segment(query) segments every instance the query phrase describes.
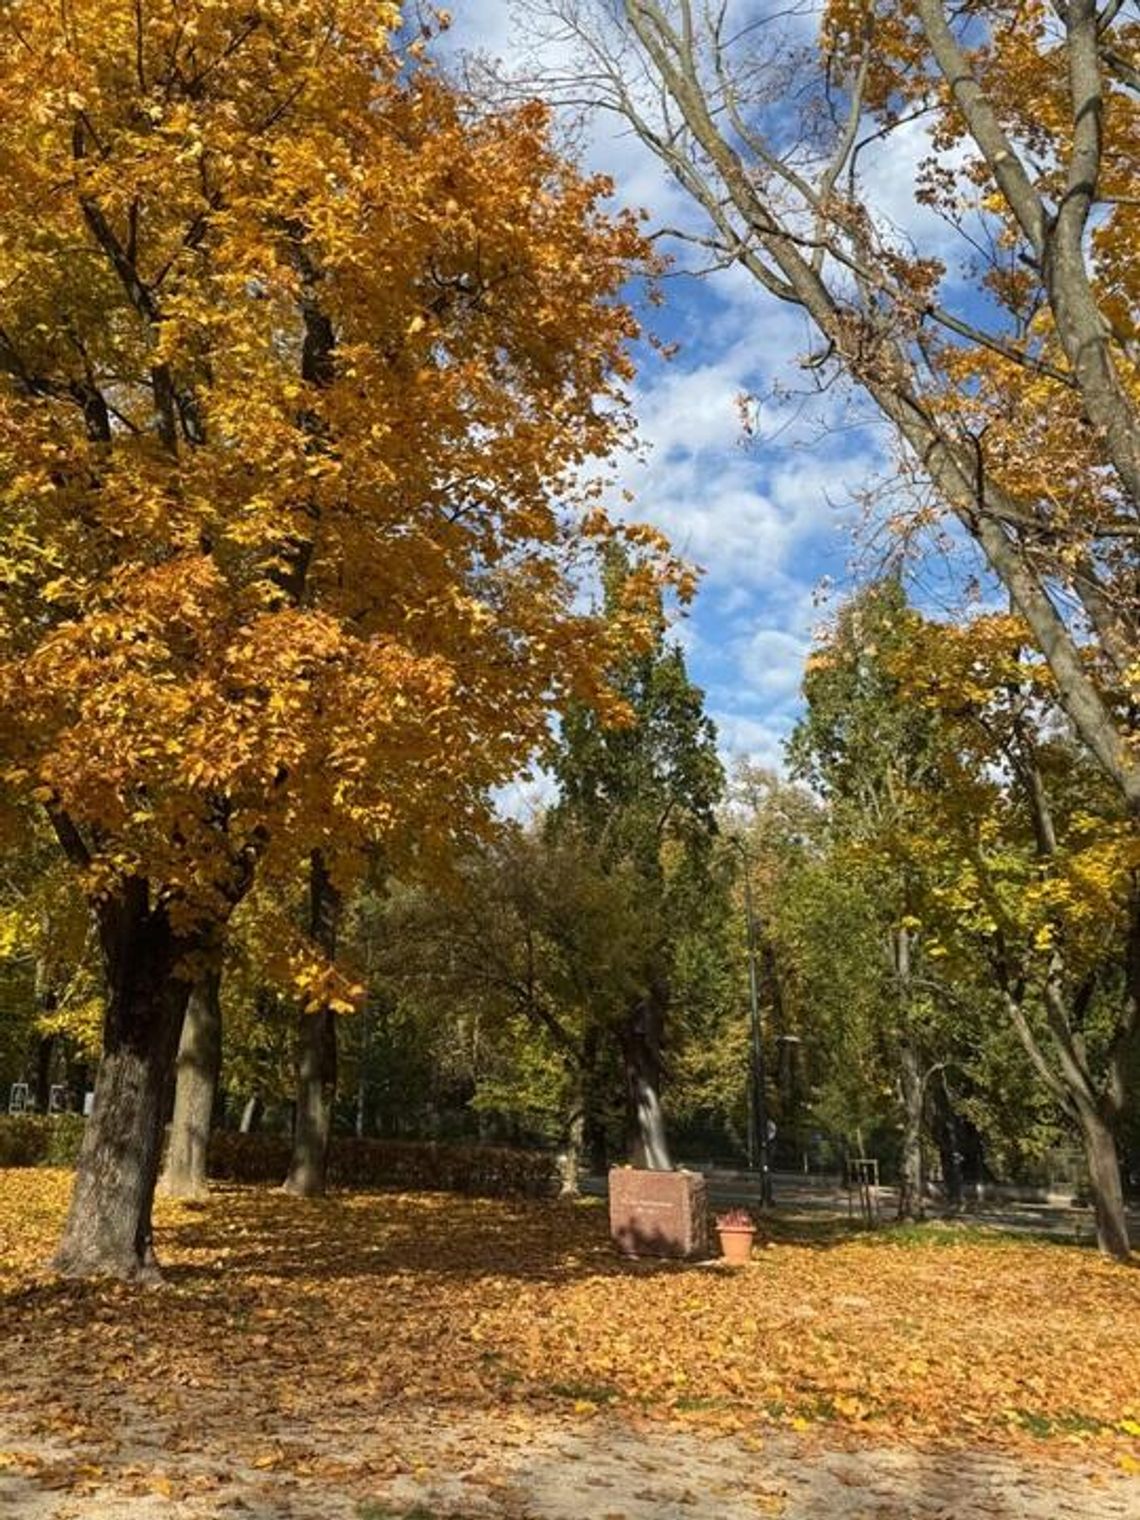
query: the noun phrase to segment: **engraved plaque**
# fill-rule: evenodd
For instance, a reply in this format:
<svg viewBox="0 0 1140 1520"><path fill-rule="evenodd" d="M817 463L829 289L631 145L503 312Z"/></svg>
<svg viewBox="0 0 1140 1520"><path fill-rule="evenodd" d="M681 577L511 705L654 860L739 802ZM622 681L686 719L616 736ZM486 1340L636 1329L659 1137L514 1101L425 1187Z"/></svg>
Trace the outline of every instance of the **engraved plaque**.
<svg viewBox="0 0 1140 1520"><path fill-rule="evenodd" d="M703 1258L708 1255L706 1185L702 1174L684 1171L657 1171L615 1166L608 1175L611 1234L619 1250L625 1255L670 1257L686 1259Z"/></svg>

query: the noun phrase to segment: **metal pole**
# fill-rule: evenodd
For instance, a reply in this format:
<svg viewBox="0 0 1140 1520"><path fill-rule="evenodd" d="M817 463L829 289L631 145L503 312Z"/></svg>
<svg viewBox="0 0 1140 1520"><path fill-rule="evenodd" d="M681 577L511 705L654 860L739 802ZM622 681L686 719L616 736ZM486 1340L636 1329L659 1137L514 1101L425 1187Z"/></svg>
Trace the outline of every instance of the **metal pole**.
<svg viewBox="0 0 1140 1520"><path fill-rule="evenodd" d="M756 927L751 890L750 859L746 851L741 847L745 865L744 885L747 926L750 994L751 1091L753 1120L752 1128L755 1138L760 1167L761 1205L767 1207L773 1203L770 1167L768 1124L766 1101L766 1074L763 1044L756 949Z"/></svg>

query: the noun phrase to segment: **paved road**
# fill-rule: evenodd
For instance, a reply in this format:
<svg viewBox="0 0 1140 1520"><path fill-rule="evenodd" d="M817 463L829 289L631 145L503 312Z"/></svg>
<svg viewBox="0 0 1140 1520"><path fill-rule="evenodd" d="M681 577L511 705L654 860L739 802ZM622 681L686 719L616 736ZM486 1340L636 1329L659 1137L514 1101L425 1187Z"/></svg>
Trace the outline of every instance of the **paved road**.
<svg viewBox="0 0 1140 1520"><path fill-rule="evenodd" d="M994 1199L953 1210L933 1201L927 1205L930 1218L948 1218L1019 1233L1047 1235L1054 1238L1090 1242L1095 1234L1091 1208L1075 1207L1067 1203L1025 1202ZM782 1212L818 1211L840 1217L858 1216L858 1198L850 1199L838 1179L792 1173L773 1173L772 1190L776 1208ZM710 1203L716 1206L733 1204L759 1206L760 1182L747 1173L705 1171ZM896 1217L897 1189L884 1186L879 1189L879 1217L886 1222ZM583 1191L599 1197L607 1194L606 1178L594 1175L583 1180ZM1140 1239L1140 1210L1129 1211L1129 1226L1134 1239Z"/></svg>

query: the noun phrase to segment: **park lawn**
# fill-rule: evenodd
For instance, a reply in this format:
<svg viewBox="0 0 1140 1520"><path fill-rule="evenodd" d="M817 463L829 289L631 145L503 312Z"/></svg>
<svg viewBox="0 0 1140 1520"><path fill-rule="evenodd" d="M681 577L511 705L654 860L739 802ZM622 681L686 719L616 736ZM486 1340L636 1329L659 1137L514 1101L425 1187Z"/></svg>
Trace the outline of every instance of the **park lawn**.
<svg viewBox="0 0 1140 1520"><path fill-rule="evenodd" d="M43 1271L65 1208L70 1178L57 1170L0 1171L0 1414L25 1434L114 1450L130 1426L161 1430L171 1452L212 1450L251 1467L330 1471L381 1423L430 1411L516 1420L539 1413L581 1422L607 1412L758 1435L774 1424L899 1442L1027 1446L1060 1454L1072 1443L1140 1471L1140 1271L1102 1262L1091 1250L932 1227L928 1233L853 1235L841 1226L784 1221L747 1270L619 1261L611 1252L601 1205L473 1200L441 1195L341 1194L308 1203L267 1188L218 1186L202 1204L159 1203L156 1242L167 1280L157 1289L56 1282Z"/></svg>

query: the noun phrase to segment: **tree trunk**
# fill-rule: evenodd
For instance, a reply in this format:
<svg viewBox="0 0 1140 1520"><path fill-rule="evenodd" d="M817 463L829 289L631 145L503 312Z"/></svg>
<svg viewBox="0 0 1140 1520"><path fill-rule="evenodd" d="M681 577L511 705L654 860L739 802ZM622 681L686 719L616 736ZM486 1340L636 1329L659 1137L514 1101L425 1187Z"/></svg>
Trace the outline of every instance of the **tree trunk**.
<svg viewBox="0 0 1140 1520"><path fill-rule="evenodd" d="M258 1132L263 1109L262 1099L255 1094L247 1100L243 1108L238 1131L243 1134L252 1134Z"/></svg>
<svg viewBox="0 0 1140 1520"><path fill-rule="evenodd" d="M34 1098L36 1111L41 1114L49 1112L53 1060L57 1039L54 1033L44 1033L39 1036L36 1049ZM43 956L37 960L35 971L35 990L37 1006L41 1018L49 1016L56 1010L58 1001L49 965Z"/></svg>
<svg viewBox="0 0 1140 1520"><path fill-rule="evenodd" d="M75 1113L83 1115L89 1079L89 1069L85 1060L69 1060L66 1069L66 1083L68 1090L68 1108Z"/></svg>
<svg viewBox="0 0 1140 1520"><path fill-rule="evenodd" d="M1095 1215L1098 1246L1102 1253L1121 1261L1130 1259L1130 1245L1118 1155L1111 1127L1096 1109L1083 1102L1078 1105L1078 1121L1084 1146Z"/></svg>
<svg viewBox="0 0 1140 1520"><path fill-rule="evenodd" d="M961 1127L943 1071L941 1084L932 1091L935 1136L940 1155L946 1203L954 1208L960 1208L963 1196L963 1154L961 1150Z"/></svg>
<svg viewBox="0 0 1140 1520"><path fill-rule="evenodd" d="M623 1053L625 1059L632 1160L634 1166L654 1170L672 1170L660 1094L662 1071L661 1051L664 1031L665 998L660 989L654 988L633 1006L624 1034Z"/></svg>
<svg viewBox="0 0 1140 1520"><path fill-rule="evenodd" d="M297 1067L297 1094L292 1156L289 1173L284 1185L286 1191L306 1198L322 1195L326 1189L329 1144L336 1085L336 1037L335 1016L328 1008L315 1013L302 1012L299 1019Z"/></svg>
<svg viewBox="0 0 1140 1520"><path fill-rule="evenodd" d="M191 945L173 933L165 908L149 906L147 881L132 877L117 897L99 907L99 923L108 987L102 1058L96 1081L93 1112L85 1128L68 1216L53 1264L59 1273L72 1277L108 1275L124 1279L152 1279L158 1276L152 1243L151 1213L158 1171L165 1110L176 1047L190 987L177 972Z"/></svg>
<svg viewBox="0 0 1140 1520"><path fill-rule="evenodd" d="M607 1174L609 1163L609 1148L604 1106L601 1099L599 1061L602 1053L598 1029L592 1025L587 1031L583 1044L582 1076L583 1108L583 1163L586 1169L595 1175L603 1176Z"/></svg>
<svg viewBox="0 0 1140 1520"><path fill-rule="evenodd" d="M924 1083L919 1056L913 1045L904 1041L900 1055L900 1086L903 1108L903 1131L898 1210L898 1219L922 1220L925 1215L922 1141L924 1113Z"/></svg>
<svg viewBox="0 0 1140 1520"><path fill-rule="evenodd" d="M208 971L196 985L188 1001L177 1054L175 1100L168 1155L159 1190L166 1196L187 1198L204 1196L207 1190L207 1151L220 1071L222 1044L222 1014L220 998L220 972Z"/></svg>
<svg viewBox="0 0 1140 1520"><path fill-rule="evenodd" d="M292 1158L284 1189L299 1196L312 1197L324 1194L327 1181L328 1155L337 1078L337 1048L336 1015L327 1007L315 1012L301 1012L298 1032L297 1089ZM321 852L313 851L310 869L310 934L330 963L335 958L340 896L329 877Z"/></svg>
<svg viewBox="0 0 1140 1520"><path fill-rule="evenodd" d="M371 1131L371 1100L369 1068L371 1053L371 999L366 999L360 1013L360 1032L354 1126L357 1137L362 1138Z"/></svg>
<svg viewBox="0 0 1140 1520"><path fill-rule="evenodd" d="M52 1067L56 1036L51 1033L39 1037L37 1041L34 1102L37 1113L44 1114L49 1111L52 1082Z"/></svg>
<svg viewBox="0 0 1140 1520"><path fill-rule="evenodd" d="M580 1182L586 1133L587 1094L590 1081L590 1074L582 1063L578 1065L572 1072L573 1087L572 1108L567 1126L565 1150L561 1170L560 1195L564 1197L576 1197L580 1195Z"/></svg>
<svg viewBox="0 0 1140 1520"><path fill-rule="evenodd" d="M585 1118L583 1106L579 1105L569 1121L564 1157L561 1172L560 1196L573 1198L580 1196L580 1180L585 1128Z"/></svg>

